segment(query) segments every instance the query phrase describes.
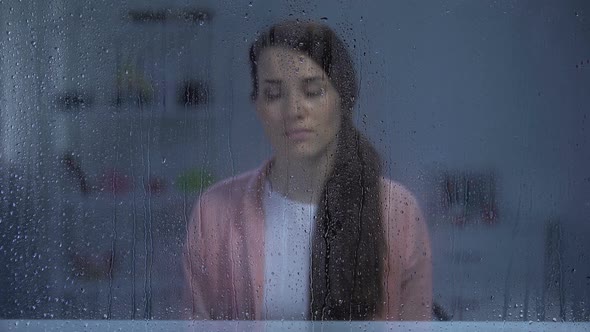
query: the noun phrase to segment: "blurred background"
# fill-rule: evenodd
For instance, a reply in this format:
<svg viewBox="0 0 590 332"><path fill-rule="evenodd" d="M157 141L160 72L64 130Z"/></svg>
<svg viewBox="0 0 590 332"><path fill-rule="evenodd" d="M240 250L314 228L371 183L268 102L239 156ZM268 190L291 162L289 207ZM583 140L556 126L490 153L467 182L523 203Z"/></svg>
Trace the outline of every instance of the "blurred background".
<svg viewBox="0 0 590 332"><path fill-rule="evenodd" d="M300 1L76 0L34 1L1 0L0 13L0 318L121 319L174 319L179 317L180 253L192 204L204 188L216 181L258 166L271 152L250 100L248 49L257 31L284 19L314 19L330 25L349 45L360 78L360 97L355 114L358 127L374 141L385 163L386 175L412 189L426 213L434 252L434 290L438 320L590 321L590 55L590 2L584 0L376 1L369 5L354 1Z"/></svg>

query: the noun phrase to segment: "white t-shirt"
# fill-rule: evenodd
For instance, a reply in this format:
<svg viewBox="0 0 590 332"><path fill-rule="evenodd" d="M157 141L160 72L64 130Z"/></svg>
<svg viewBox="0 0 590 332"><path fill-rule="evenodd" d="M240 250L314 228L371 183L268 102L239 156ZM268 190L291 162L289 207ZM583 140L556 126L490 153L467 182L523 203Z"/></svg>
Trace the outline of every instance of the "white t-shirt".
<svg viewBox="0 0 590 332"><path fill-rule="evenodd" d="M303 320L308 319L309 303L309 271L311 259L311 243L314 217L317 209L316 205L297 202L289 199L279 193L271 191L270 183L266 180L263 201L265 217L265 272L263 318L269 320Z"/></svg>

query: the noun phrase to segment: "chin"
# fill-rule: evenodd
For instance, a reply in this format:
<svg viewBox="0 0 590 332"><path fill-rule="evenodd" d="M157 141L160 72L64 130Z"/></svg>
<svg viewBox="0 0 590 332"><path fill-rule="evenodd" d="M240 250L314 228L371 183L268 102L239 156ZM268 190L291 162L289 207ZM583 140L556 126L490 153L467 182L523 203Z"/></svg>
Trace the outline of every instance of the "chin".
<svg viewBox="0 0 590 332"><path fill-rule="evenodd" d="M311 160L319 158L322 156L325 156L326 151L324 150L317 149L307 146L309 147L296 147L290 150L288 155L289 159L294 160L300 160L302 161L307 160Z"/></svg>

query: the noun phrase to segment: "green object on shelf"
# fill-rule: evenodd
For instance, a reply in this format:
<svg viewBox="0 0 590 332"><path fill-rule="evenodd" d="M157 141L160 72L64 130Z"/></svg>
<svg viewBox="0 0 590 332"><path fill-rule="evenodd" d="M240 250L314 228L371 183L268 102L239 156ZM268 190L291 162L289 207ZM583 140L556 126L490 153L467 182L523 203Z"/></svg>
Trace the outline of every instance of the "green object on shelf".
<svg viewBox="0 0 590 332"><path fill-rule="evenodd" d="M205 189L215 181L211 174L207 171L203 169L191 169L184 173L179 176L176 181L176 188L180 191L189 193L193 193L201 191Z"/></svg>

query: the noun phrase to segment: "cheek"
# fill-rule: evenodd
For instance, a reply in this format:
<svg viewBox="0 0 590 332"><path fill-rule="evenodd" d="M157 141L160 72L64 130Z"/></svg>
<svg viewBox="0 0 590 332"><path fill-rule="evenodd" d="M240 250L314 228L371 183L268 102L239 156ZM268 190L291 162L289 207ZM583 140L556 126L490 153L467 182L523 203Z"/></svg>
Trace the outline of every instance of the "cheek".
<svg viewBox="0 0 590 332"><path fill-rule="evenodd" d="M264 125L268 124L271 120L271 116L272 112L271 111L265 104L261 102L257 102L256 107L256 112L259 119Z"/></svg>
<svg viewBox="0 0 590 332"><path fill-rule="evenodd" d="M259 105L261 106L257 106L256 111L258 117L266 133L271 136L277 134L277 129L280 128L281 119L277 115L278 113L270 107L263 105Z"/></svg>
<svg viewBox="0 0 590 332"><path fill-rule="evenodd" d="M327 125L332 132L338 132L340 128L341 118L341 112L339 107L339 103L335 100L330 100L326 106L325 113L326 115L325 120L327 123Z"/></svg>

